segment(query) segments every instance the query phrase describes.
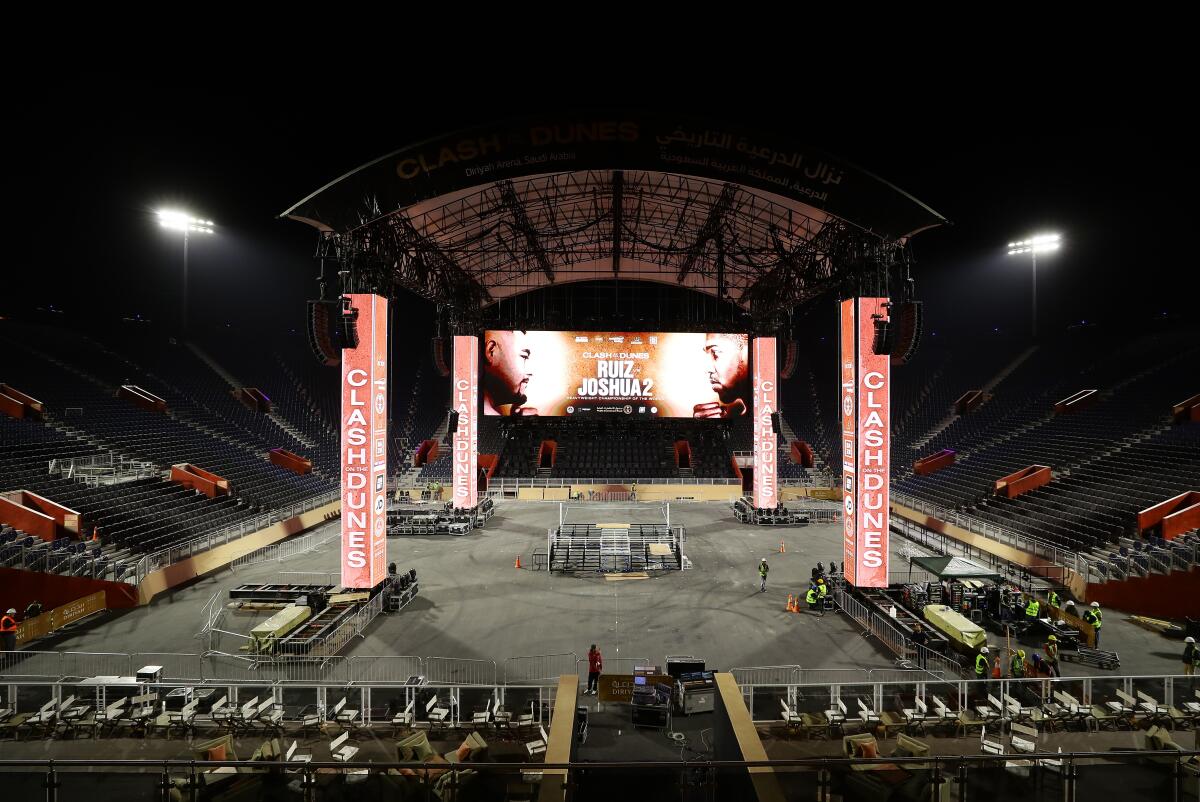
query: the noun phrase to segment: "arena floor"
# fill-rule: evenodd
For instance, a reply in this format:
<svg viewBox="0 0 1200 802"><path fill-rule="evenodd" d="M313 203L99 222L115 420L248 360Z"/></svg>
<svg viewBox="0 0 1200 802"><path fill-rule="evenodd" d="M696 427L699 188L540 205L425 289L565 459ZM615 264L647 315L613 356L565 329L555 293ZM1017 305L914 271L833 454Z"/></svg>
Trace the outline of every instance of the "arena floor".
<svg viewBox="0 0 1200 802"><path fill-rule="evenodd" d="M501 665L506 657L574 652L582 658L592 642L601 646L611 672L622 665L616 658L648 658L659 664L666 654L694 654L714 668L798 664L806 668L892 668L893 658L844 615L833 613L820 617L785 613L786 593L803 591L815 562L841 561L841 528L827 525L796 528L755 527L736 522L728 505L716 503L678 503L671 506L671 520L686 527L685 551L694 569L638 581L610 582L599 576L574 577L531 570L532 552L545 544L547 528L558 524L558 504L541 502L502 502L485 529L466 536L401 537L389 540L389 557L402 569L417 568L421 595L400 613L382 616L345 653L353 655L403 655L490 659ZM282 572L336 572L339 558L336 539L316 552L212 575L161 598L148 607L106 616L56 639L39 642L38 649L109 652L200 652L206 644L193 636L202 626L201 608L214 593L245 582L289 581ZM1123 674L1179 673L1182 644L1129 624L1123 615L1111 610L1105 617L1105 648L1119 651ZM265 614L229 612L222 626L244 634ZM767 593L759 593L756 566L764 556L771 567ZM904 569L898 551L909 542L892 536L893 576ZM1066 676L1113 673L1071 664L1062 665ZM614 520L604 505L597 505L596 521ZM525 568L517 571L512 564L519 553ZM786 542L786 553L778 554L780 538Z"/></svg>

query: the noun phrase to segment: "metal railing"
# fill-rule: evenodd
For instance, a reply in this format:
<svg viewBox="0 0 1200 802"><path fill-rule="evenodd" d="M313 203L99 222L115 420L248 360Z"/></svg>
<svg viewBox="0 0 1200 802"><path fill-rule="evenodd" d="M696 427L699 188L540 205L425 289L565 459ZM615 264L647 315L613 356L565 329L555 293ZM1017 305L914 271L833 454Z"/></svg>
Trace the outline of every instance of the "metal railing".
<svg viewBox="0 0 1200 802"><path fill-rule="evenodd" d="M870 610L845 590L840 588L834 591L833 597L838 608L872 635L909 667L951 677L961 676L963 672L961 664L949 657L914 642L884 616Z"/></svg>
<svg viewBox="0 0 1200 802"><path fill-rule="evenodd" d="M317 531L264 547L233 561L231 568L236 569L269 561L281 562L300 555L318 552L324 544L332 540L339 540L341 536L340 529L335 527L328 531Z"/></svg>
<svg viewBox="0 0 1200 802"><path fill-rule="evenodd" d="M901 492L892 491L891 497L894 502L960 527L966 530L1047 560L1055 564L1072 570L1088 579L1088 560L1075 551L1066 549L1054 543L1001 527L997 525Z"/></svg>
<svg viewBox="0 0 1200 802"><path fill-rule="evenodd" d="M498 682L497 666L494 660L441 657L429 657L425 659L426 676L429 682L436 684L446 684L482 686L496 686Z"/></svg>
<svg viewBox="0 0 1200 802"><path fill-rule="evenodd" d="M510 490L525 487L563 487L581 484L636 484L640 486L653 485L691 485L736 486L741 484L741 480L736 478L684 478L676 477L662 478L592 477L497 477L488 481L488 492L495 490Z"/></svg>
<svg viewBox="0 0 1200 802"><path fill-rule="evenodd" d="M238 539L247 534L255 532L335 501L340 497L340 491L331 491L296 504L269 511L225 528L141 557L136 564L136 571L122 581L132 584L139 584L149 573L177 562L182 559Z"/></svg>
<svg viewBox="0 0 1200 802"><path fill-rule="evenodd" d="M532 681L555 680L561 675L577 673L580 659L576 653L568 652L548 655L510 657L503 661L503 681L505 685Z"/></svg>

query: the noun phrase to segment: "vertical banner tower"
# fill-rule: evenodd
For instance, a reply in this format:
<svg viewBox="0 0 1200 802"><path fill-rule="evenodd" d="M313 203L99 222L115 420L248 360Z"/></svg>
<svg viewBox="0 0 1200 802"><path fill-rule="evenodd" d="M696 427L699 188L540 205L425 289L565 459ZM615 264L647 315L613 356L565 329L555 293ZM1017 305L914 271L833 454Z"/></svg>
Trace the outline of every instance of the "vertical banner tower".
<svg viewBox="0 0 1200 802"><path fill-rule="evenodd" d="M888 321L887 297L847 299L841 302L839 335L840 343L839 373L844 515L844 571L847 581L859 587L886 587L888 583L889 533L890 393L890 355L875 353L876 323Z"/></svg>
<svg viewBox="0 0 1200 802"><path fill-rule="evenodd" d="M387 299L373 294L351 294L345 296L357 313L358 346L342 349L341 392L341 542L342 548L341 583L344 588L368 589L374 587L385 579L387 563L386 517L387 493Z"/></svg>
<svg viewBox="0 0 1200 802"><path fill-rule="evenodd" d="M780 410L776 371L776 339L771 337L753 339L753 436L754 440L753 457L753 506L758 509L774 509L779 501L777 474L778 463L777 438L772 422L772 415Z"/></svg>
<svg viewBox="0 0 1200 802"><path fill-rule="evenodd" d="M453 341L453 380L451 406L458 414L457 427L453 433L452 481L453 507L460 509L473 509L478 503L478 473L479 357L479 342L476 336L454 336Z"/></svg>

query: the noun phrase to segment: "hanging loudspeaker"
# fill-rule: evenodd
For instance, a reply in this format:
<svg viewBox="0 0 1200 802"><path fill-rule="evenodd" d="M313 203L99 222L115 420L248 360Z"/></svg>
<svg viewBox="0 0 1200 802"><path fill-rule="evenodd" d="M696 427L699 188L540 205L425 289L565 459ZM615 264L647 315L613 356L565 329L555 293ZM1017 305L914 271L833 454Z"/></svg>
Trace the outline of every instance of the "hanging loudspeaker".
<svg viewBox="0 0 1200 802"><path fill-rule="evenodd" d="M445 377L450 376L450 370L445 355L445 339L441 337L434 337L431 342L433 359L434 365L440 376Z"/></svg>
<svg viewBox="0 0 1200 802"><path fill-rule="evenodd" d="M459 419L459 412L455 410L451 410L449 413L448 422L448 432L453 433L457 431Z"/></svg>
<svg viewBox="0 0 1200 802"><path fill-rule="evenodd" d="M891 353L891 346L892 328L887 320L877 318L874 322L874 335L872 347L872 352L877 355L884 355Z"/></svg>
<svg viewBox="0 0 1200 802"><path fill-rule="evenodd" d="M893 365L904 365L911 361L918 350L923 330L923 308L920 300L902 304L899 309L898 326L891 352Z"/></svg>
<svg viewBox="0 0 1200 802"><path fill-rule="evenodd" d="M307 332L310 349L319 363L326 366L337 366L340 362L340 351L335 340L333 325L334 316L340 311L337 301L308 301Z"/></svg>
<svg viewBox="0 0 1200 802"><path fill-rule="evenodd" d="M794 375L798 360L798 354L799 350L798 343L794 340L788 340L786 347L784 362L779 374L779 378L784 380L789 379Z"/></svg>
<svg viewBox="0 0 1200 802"><path fill-rule="evenodd" d="M343 299L343 305L338 323L338 331L341 347L345 349L356 349L359 344L359 338L357 326L358 310L350 306L348 299Z"/></svg>

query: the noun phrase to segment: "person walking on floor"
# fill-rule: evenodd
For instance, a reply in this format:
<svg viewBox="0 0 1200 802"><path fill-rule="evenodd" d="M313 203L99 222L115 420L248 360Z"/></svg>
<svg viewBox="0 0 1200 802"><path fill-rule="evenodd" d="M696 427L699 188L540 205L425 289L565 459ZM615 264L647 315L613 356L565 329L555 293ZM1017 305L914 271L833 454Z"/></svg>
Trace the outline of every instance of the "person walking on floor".
<svg viewBox="0 0 1200 802"><path fill-rule="evenodd" d="M769 567L765 558L762 558L758 567L758 571L760 578L760 592L766 593L767 576L769 571Z"/></svg>
<svg viewBox="0 0 1200 802"><path fill-rule="evenodd" d="M596 695L598 690L598 681L603 668L603 664L602 655L596 644L592 644L587 654L589 667L588 684L585 694Z"/></svg>
<svg viewBox="0 0 1200 802"><path fill-rule="evenodd" d="M1045 656L1045 664L1051 677L1062 677L1058 667L1059 655L1057 637L1052 634L1048 638L1044 646Z"/></svg>
<svg viewBox="0 0 1200 802"><path fill-rule="evenodd" d="M1184 666L1184 674L1188 676L1193 676L1197 665L1200 664L1200 649L1197 649L1195 638L1191 636L1185 637L1185 648L1183 652L1182 658Z"/></svg>

